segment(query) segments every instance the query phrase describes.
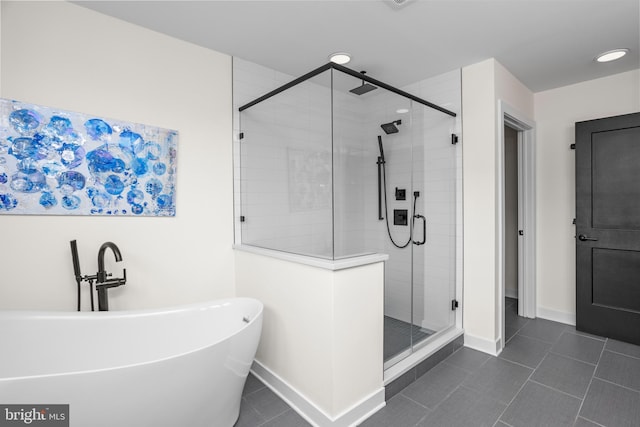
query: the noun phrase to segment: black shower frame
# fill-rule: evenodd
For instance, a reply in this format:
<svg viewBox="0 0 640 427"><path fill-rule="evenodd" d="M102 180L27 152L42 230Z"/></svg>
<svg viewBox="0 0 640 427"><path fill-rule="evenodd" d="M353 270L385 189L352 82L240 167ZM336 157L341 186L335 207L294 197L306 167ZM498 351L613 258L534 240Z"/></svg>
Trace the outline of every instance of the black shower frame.
<svg viewBox="0 0 640 427"><path fill-rule="evenodd" d="M334 69L362 80L412 100L426 106L456 118L456 113L439 106L416 96L359 72L335 63L330 62L305 74L278 88L273 90L262 96L240 107L239 110L241 112L284 91L320 74L330 69Z"/></svg>

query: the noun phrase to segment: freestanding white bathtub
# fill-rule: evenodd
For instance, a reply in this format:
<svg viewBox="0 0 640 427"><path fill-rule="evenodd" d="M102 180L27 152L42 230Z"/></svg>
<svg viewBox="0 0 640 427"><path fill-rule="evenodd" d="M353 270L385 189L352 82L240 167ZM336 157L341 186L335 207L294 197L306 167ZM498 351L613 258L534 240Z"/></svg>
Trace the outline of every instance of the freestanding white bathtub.
<svg viewBox="0 0 640 427"><path fill-rule="evenodd" d="M262 302L247 298L234 298L165 309L153 310L73 313L8 311L0 312L0 404L69 404L70 427L162 427L215 427L232 427L238 417L242 390L256 351L262 328Z"/></svg>

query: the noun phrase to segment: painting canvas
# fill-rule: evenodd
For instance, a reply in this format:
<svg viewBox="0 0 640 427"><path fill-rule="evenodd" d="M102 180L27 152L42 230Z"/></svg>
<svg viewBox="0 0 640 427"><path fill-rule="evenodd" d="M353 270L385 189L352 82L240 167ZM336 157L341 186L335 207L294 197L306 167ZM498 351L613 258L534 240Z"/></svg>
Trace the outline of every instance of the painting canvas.
<svg viewBox="0 0 640 427"><path fill-rule="evenodd" d="M176 216L175 195L178 133L173 130L109 119L10 100L0 99L0 214L159 216Z"/></svg>

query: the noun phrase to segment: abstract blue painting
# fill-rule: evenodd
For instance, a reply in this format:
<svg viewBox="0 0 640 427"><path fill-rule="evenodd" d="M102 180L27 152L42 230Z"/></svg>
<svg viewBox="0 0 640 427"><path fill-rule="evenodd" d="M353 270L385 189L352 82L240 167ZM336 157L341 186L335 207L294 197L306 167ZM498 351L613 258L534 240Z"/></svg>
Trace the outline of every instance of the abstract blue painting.
<svg viewBox="0 0 640 427"><path fill-rule="evenodd" d="M176 216L175 196L178 132L173 130L103 118L0 98L0 214L100 215L137 216Z"/></svg>

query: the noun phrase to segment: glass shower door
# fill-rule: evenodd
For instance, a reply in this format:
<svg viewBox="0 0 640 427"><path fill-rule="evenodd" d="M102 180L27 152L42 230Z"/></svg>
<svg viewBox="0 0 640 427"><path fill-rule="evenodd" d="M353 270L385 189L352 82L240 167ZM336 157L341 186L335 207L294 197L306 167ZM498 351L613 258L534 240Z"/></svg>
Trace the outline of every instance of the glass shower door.
<svg viewBox="0 0 640 427"><path fill-rule="evenodd" d="M388 211L390 222L390 231L384 230L387 239L384 250L389 256L385 269L385 369L409 356L418 349L426 345L441 332L454 325L456 312L452 310L452 302L455 298L456 228L456 190L457 186L456 149L451 143L451 134L454 130L455 119L406 100L406 107L396 111L404 111L398 133L387 135L384 145L386 156ZM407 224L403 226L396 223L399 210L400 216L407 215ZM398 248L395 243L407 244L405 248ZM410 233L412 241L405 240ZM394 238L394 242L389 238L389 234Z"/></svg>
<svg viewBox="0 0 640 427"><path fill-rule="evenodd" d="M451 135L455 129L455 119L425 108L413 110L414 131L423 138L417 138L414 149L413 170L414 178L420 188L420 196L415 219L413 255L413 271L412 275L413 289L412 313L414 331L412 343L413 350L426 345L431 338L454 325L456 316L451 303L455 300L456 230L457 152L455 146L451 144Z"/></svg>

